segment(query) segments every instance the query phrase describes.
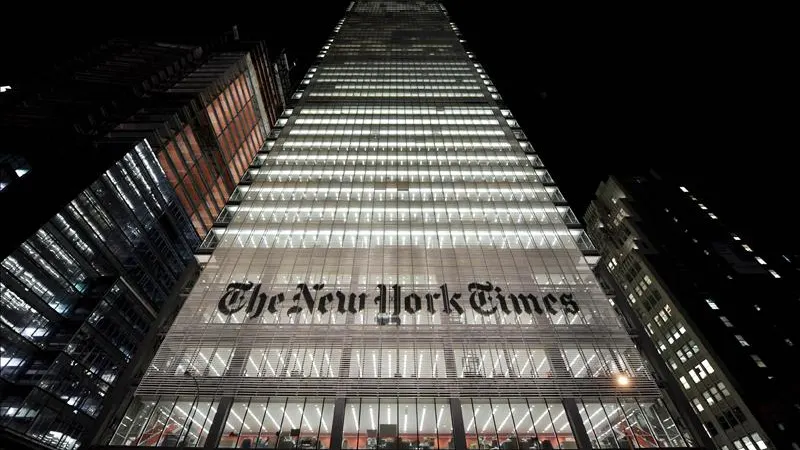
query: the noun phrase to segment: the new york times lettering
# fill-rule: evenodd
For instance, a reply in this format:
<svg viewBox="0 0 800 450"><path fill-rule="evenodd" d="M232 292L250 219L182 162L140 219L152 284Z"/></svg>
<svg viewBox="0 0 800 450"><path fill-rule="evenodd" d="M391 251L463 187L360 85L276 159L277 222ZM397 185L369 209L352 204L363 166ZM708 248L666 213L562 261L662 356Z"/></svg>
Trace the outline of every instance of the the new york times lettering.
<svg viewBox="0 0 800 450"><path fill-rule="evenodd" d="M261 291L261 283L244 282L240 283L230 283L218 303L218 311L230 316L244 309L248 319L258 318L265 309L272 314L276 314L281 303L291 296L292 305L285 311L288 316L306 311L322 313L356 314L366 308L367 294L345 293L338 291L323 293L324 284L309 285L302 283L296 286L297 291L294 295L281 293L270 296ZM489 316L501 312L505 314L558 314L556 307L562 308L566 314L577 314L580 309L571 293L552 294L548 293L540 297L531 294L506 292L489 282L482 283L474 282L466 286L469 293L468 306L479 315ZM400 314L404 312L413 315L423 312L430 314L455 312L461 316L466 312L459 301L462 297L461 293L451 292L446 284L440 285L439 292L420 294L412 292L405 295L400 285L387 286L379 283L376 288L378 294L373 301L378 308L377 323L385 325L391 323L400 325Z"/></svg>

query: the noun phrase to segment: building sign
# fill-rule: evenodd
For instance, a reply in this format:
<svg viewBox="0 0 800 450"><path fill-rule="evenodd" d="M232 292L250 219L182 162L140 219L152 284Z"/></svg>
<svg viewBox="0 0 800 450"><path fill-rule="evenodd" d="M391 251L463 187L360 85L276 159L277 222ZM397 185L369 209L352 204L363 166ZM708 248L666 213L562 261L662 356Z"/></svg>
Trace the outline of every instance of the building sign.
<svg viewBox="0 0 800 450"><path fill-rule="evenodd" d="M400 313L416 314L424 312L429 314L457 312L460 316L465 313L465 307L471 308L475 313L485 316L490 316L500 311L506 314L549 314L554 315L559 312L553 306L560 305L567 314L577 314L579 308L571 293L549 294L538 297L531 294L518 294L506 293L490 282L482 283L474 282L467 286L468 298L462 299L462 293L450 292L446 283L439 287L439 292L420 294L412 292L405 295L400 285L393 285L389 288L382 284L377 285L378 295L373 299L379 310L378 318L385 318L382 324L393 322L399 324ZM298 314L304 311L322 313L357 314L366 308L367 294L344 293L340 291L328 292L316 298L324 288L325 284L298 284L295 295L280 293L269 296L261 290L261 283L246 282L242 283L230 283L218 303L218 311L230 316L244 309L249 319L259 318L266 308L269 313L276 314L280 306L291 296L291 306L287 310L287 315Z"/></svg>

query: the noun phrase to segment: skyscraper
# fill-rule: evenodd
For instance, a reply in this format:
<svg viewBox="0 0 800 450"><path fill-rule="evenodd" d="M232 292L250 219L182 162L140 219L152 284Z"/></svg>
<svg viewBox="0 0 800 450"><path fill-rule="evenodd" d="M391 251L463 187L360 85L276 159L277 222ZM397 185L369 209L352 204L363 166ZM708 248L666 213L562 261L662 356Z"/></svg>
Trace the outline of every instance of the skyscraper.
<svg viewBox="0 0 800 450"><path fill-rule="evenodd" d="M800 311L797 301L796 265L789 256L762 251L746 237L729 228L699 193L653 173L629 178L611 177L600 185L586 215L588 231L604 257L596 269L619 288L619 308L642 323L641 338L651 340L668 370L664 377L672 377L718 448L730 450L744 448L791 448L800 446L800 442L792 431L800 428L800 408L797 402L800 388L794 367L798 357L797 343L800 339L795 320Z"/></svg>
<svg viewBox="0 0 800 450"><path fill-rule="evenodd" d="M116 432L105 441L114 446L264 447L281 448L570 448L691 445L662 402L658 389L591 272L595 251L515 119L440 4L432 2L359 1L351 4L318 55L267 142L224 210L225 225L216 226L204 242L203 272L146 373Z"/></svg>
<svg viewBox="0 0 800 450"><path fill-rule="evenodd" d="M269 126L278 116L278 100L262 43L219 42L207 45L184 45L114 40L55 74L47 84L20 86L15 97L4 95L0 111L2 135L0 161L0 209L7 214L0 246L0 448L74 448L87 444L116 404L122 403L156 351L160 328L169 322L181 304L183 286L197 273L194 252L269 132Z"/></svg>

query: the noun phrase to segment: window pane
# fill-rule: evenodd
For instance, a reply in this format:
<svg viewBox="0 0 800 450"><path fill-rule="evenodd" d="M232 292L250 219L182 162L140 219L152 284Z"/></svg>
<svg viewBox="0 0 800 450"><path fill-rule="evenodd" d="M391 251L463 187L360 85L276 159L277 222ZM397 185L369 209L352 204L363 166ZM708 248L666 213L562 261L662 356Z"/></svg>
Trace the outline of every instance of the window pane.
<svg viewBox="0 0 800 450"><path fill-rule="evenodd" d="M651 448L658 447L658 443L650 428L648 423L643 414L636 403L629 399L625 399L620 402L624 413L630 426L625 434L631 439L636 447L643 448Z"/></svg>
<svg viewBox="0 0 800 450"><path fill-rule="evenodd" d="M161 436L165 428L164 425L174 405L175 399L171 399L167 400L162 400L158 402L153 413L150 417L148 422L143 431L141 436L135 445L142 446L156 446L160 444Z"/></svg>
<svg viewBox="0 0 800 450"><path fill-rule="evenodd" d="M258 443L262 442L260 437L266 409L267 399L254 398L250 402L243 416L244 424L238 440L238 447L254 446Z"/></svg>
<svg viewBox="0 0 800 450"><path fill-rule="evenodd" d="M301 419L302 425L297 425L300 427L299 444L300 448L318 448L318 437L322 415L323 399L318 399L308 398L305 403L296 403L294 406L302 416Z"/></svg>
<svg viewBox="0 0 800 450"><path fill-rule="evenodd" d="M532 415L532 408L523 400L516 399L510 401L511 411L511 417L514 433L519 441L519 442L523 443L520 448L530 447L531 443L536 436L531 415ZM529 444L526 447L525 443Z"/></svg>
<svg viewBox="0 0 800 450"><path fill-rule="evenodd" d="M497 447L499 442L493 414L494 410L492 405L488 399L475 399L473 402L475 417L475 425L477 429L478 443L482 449L485 445L488 448Z"/></svg>
<svg viewBox="0 0 800 450"><path fill-rule="evenodd" d="M326 399L323 404L320 414L321 414L321 418L318 439L320 444L319 448L330 448L331 444L330 440L331 436L331 427L333 423L334 401L333 399ZM314 406L315 410L316 406Z"/></svg>
<svg viewBox="0 0 800 450"><path fill-rule="evenodd" d="M583 420L583 423L592 442L592 448L615 448L616 444L612 430L609 424L602 406L599 401L592 403L586 402L579 406L579 412Z"/></svg>
<svg viewBox="0 0 800 450"><path fill-rule="evenodd" d="M415 399L400 399L398 406L398 416L399 422L398 424L401 442L399 448L405 448L409 446L419 447L419 438L417 430L418 424L418 420L417 407ZM420 415L424 409L420 406Z"/></svg>
<svg viewBox="0 0 800 450"><path fill-rule="evenodd" d="M296 447L302 432L306 430L313 431L311 425L303 423L303 402L288 400L286 406L281 408L283 412L283 422L281 428L281 441L279 447L289 445Z"/></svg>
<svg viewBox="0 0 800 450"><path fill-rule="evenodd" d="M626 430L629 428L623 412L620 406L615 401L604 401L602 404L607 417L611 425L611 429L607 433L608 438L615 442L617 447L624 448L630 448L629 443L625 434Z"/></svg>
<svg viewBox="0 0 800 450"><path fill-rule="evenodd" d="M180 439L179 446L194 447L198 447L203 446L213 419L216 409L213 402L205 401L200 401L194 403L188 411L189 415L189 422L186 424L184 432Z"/></svg>
<svg viewBox="0 0 800 450"><path fill-rule="evenodd" d="M399 433L398 424L398 407L396 398L380 399L380 409L378 412L378 442L379 446L387 446L391 448L395 448Z"/></svg>
<svg viewBox="0 0 800 450"><path fill-rule="evenodd" d="M109 443L112 445L135 445L146 423L156 404L156 401L141 401L135 398L127 411L115 434Z"/></svg>
<svg viewBox="0 0 800 450"><path fill-rule="evenodd" d="M377 399L362 399L361 404L360 419L358 431L359 437L358 448L374 448L377 446L378 432L378 413L379 405Z"/></svg>
<svg viewBox="0 0 800 450"><path fill-rule="evenodd" d="M345 415L343 429L342 449L359 448L359 433L358 435L359 425L360 402L357 398L353 400L348 400L345 409Z"/></svg>
<svg viewBox="0 0 800 450"><path fill-rule="evenodd" d="M196 439L196 435L194 438L184 428L189 420L189 411L193 411L193 399L179 399L176 403L167 421L166 428L161 441L161 446L174 446L180 443L183 445L192 445ZM189 440L185 440L188 436Z"/></svg>
<svg viewBox="0 0 800 450"><path fill-rule="evenodd" d="M439 448L436 423L437 419L437 407L433 399L417 399L417 429L419 444L429 448ZM446 449L446 441L445 446Z"/></svg>
<svg viewBox="0 0 800 450"><path fill-rule="evenodd" d="M467 448L474 448L473 445L478 446L477 442L475 419L474 410L471 399L462 399L461 403L462 417L465 429L465 435Z"/></svg>
<svg viewBox="0 0 800 450"><path fill-rule="evenodd" d="M654 403L644 402L640 404L647 420L650 424L657 438L662 446L672 446L679 447L687 445L676 426L674 421L660 399Z"/></svg>
<svg viewBox="0 0 800 450"><path fill-rule="evenodd" d="M248 404L247 400L244 402L233 402L223 429L219 444L220 447L235 447L239 439L239 435L243 428L243 417L245 417ZM248 431L253 431L248 429L244 428Z"/></svg>
<svg viewBox="0 0 800 450"><path fill-rule="evenodd" d="M500 400L492 400L494 421L496 428L500 445L504 448L519 448L519 443L514 428L511 416L511 408L507 400L504 399Z"/></svg>
<svg viewBox="0 0 800 450"><path fill-rule="evenodd" d="M284 421L283 416L283 411L285 407L286 400L282 398L270 398L266 408L266 420L264 421L262 431L259 437L263 441L267 442L268 448L277 448L284 437L284 433L287 438L290 437L288 432L282 433L282 425Z"/></svg>
<svg viewBox="0 0 800 450"><path fill-rule="evenodd" d="M451 415L450 405L448 400L438 399L436 401L436 427L438 438L438 448L450 448L454 445L453 438L452 418Z"/></svg>
<svg viewBox="0 0 800 450"><path fill-rule="evenodd" d="M552 435L553 446L556 447L556 442L560 448L575 448L576 446L573 434L563 406L560 402L548 402L550 411L549 411L552 422L543 429L544 436Z"/></svg>

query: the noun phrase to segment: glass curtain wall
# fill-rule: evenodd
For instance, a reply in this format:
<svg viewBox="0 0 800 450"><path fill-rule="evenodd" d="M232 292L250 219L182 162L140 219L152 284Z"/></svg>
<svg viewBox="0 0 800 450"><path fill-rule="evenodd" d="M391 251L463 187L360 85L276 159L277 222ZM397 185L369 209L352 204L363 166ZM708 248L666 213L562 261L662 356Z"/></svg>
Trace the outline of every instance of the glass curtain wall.
<svg viewBox="0 0 800 450"><path fill-rule="evenodd" d="M218 423L195 432L198 446L203 435L222 447L404 449L576 448L580 440L603 446L609 437L653 435L631 441L635 447L685 446L681 434L666 432L673 420L652 410L661 394L595 278L585 254L593 249L548 171L442 6L434 2L357 1L351 5L320 52L225 209L225 224L217 223L203 246L208 262L137 391L129 421L110 442L117 445L155 445L183 440L193 401L218 407ZM140 416L133 412L163 403L163 413ZM602 406L605 423L592 428Z"/></svg>

